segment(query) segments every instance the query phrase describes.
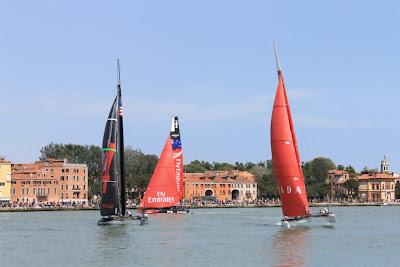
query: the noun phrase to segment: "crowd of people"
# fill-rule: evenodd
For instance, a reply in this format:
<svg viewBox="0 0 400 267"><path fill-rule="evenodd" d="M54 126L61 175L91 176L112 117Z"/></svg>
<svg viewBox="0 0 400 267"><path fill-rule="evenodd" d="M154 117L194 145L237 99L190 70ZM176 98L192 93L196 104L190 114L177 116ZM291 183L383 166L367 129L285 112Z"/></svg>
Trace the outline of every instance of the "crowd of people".
<svg viewBox="0 0 400 267"><path fill-rule="evenodd" d="M0 209L2 210L35 209L41 209L39 208L48 209L79 208L98 209L100 204L100 197L96 197L89 201L70 201L48 202L38 202L34 201L30 202L0 202ZM267 199L261 198L256 200L236 201L229 201L213 200L199 199L183 200L181 205L190 208L198 208L205 207L205 208L214 207L273 207L281 205L280 199ZM359 204L364 202L357 199L311 199L310 204L326 203L339 204ZM135 199L128 199L126 203L129 208L137 208L141 203Z"/></svg>

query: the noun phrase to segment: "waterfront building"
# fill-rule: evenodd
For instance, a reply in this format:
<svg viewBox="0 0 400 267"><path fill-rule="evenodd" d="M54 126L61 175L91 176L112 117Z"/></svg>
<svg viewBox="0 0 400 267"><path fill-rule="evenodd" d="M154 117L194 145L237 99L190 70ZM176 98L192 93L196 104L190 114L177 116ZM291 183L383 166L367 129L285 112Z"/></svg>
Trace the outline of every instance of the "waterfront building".
<svg viewBox="0 0 400 267"><path fill-rule="evenodd" d="M374 170L364 173L357 177L359 184L359 190L358 188L359 197L365 201L370 202L378 202L389 203L395 201L395 184L399 177L394 173L389 171L389 165L385 156L381 163L381 168L380 172Z"/></svg>
<svg viewBox="0 0 400 267"><path fill-rule="evenodd" d="M48 202L86 202L88 198L88 169L86 164L72 164L67 162L67 160L56 160L50 159L48 160L38 161L32 164L12 164L12 201L17 203Z"/></svg>
<svg viewBox="0 0 400 267"><path fill-rule="evenodd" d="M6 158L2 156L0 156L0 203L3 202L7 202L7 203L11 201L11 162L4 159Z"/></svg>
<svg viewBox="0 0 400 267"><path fill-rule="evenodd" d="M198 200L215 200L225 202L232 201L243 202L256 200L257 196L257 186L256 177L252 174L246 171L231 170L233 171L207 171L204 173L184 173L184 190L185 200L189 201Z"/></svg>
<svg viewBox="0 0 400 267"><path fill-rule="evenodd" d="M350 177L349 172L348 172L344 170L338 170L334 169L336 170L330 170L328 174L328 177L327 182L329 183L330 187L330 195L336 197L342 195L346 195L348 194L347 190L344 186L344 184Z"/></svg>

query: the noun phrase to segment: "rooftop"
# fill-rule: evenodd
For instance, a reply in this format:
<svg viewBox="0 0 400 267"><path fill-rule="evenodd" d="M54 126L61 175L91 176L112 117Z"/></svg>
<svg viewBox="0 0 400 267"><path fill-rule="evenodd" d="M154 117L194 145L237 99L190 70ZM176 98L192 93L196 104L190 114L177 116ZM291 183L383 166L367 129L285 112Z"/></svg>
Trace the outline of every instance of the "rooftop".
<svg viewBox="0 0 400 267"><path fill-rule="evenodd" d="M377 179L395 179L399 178L395 176L394 173L380 172L370 172L366 174L363 174L357 177L358 180L362 180Z"/></svg>

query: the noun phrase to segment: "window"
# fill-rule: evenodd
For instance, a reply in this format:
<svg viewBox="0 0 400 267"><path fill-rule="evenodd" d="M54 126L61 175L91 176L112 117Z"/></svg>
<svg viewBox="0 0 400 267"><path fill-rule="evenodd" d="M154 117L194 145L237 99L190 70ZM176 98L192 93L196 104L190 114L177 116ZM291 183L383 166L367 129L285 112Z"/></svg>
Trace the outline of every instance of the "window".
<svg viewBox="0 0 400 267"><path fill-rule="evenodd" d="M29 192L29 188L26 188L26 193L28 196Z"/></svg>
<svg viewBox="0 0 400 267"><path fill-rule="evenodd" d="M16 193L15 189L16 188L12 189L12 194L15 195L15 191Z"/></svg>
<svg viewBox="0 0 400 267"><path fill-rule="evenodd" d="M54 194L57 194L57 188L54 188Z"/></svg>
<svg viewBox="0 0 400 267"><path fill-rule="evenodd" d="M3 181L1 184L0 182L0 186L5 186L5 183Z"/></svg>
<svg viewBox="0 0 400 267"><path fill-rule="evenodd" d="M61 172L64 173L65 171L66 170L62 169Z"/></svg>
<svg viewBox="0 0 400 267"><path fill-rule="evenodd" d="M36 188L33 188L33 194L36 194Z"/></svg>

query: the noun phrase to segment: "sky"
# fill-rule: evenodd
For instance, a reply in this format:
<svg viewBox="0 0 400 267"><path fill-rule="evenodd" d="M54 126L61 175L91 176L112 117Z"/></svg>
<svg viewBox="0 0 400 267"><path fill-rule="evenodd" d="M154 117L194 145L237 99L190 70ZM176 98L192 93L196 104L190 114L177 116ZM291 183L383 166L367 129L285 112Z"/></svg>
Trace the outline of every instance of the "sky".
<svg viewBox="0 0 400 267"><path fill-rule="evenodd" d="M186 164L194 159L235 163L271 159L269 126L277 79L272 43L277 42L302 160L307 161L319 156L331 158L336 164L353 165L360 171L364 166L377 167L385 154L388 158L391 170L400 172L400 127L399 123L400 75L400 36L397 29L400 24L400 4L396 1L237 1L231 0L171 1L23 1L2 0L0 5L0 154L16 163L31 162L38 159L41 147L51 142L101 145L106 118L116 92L116 59L120 58L124 109L125 144L159 156L169 130L171 115L179 115Z"/></svg>

